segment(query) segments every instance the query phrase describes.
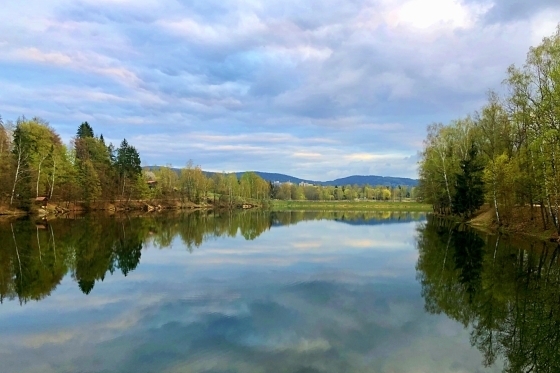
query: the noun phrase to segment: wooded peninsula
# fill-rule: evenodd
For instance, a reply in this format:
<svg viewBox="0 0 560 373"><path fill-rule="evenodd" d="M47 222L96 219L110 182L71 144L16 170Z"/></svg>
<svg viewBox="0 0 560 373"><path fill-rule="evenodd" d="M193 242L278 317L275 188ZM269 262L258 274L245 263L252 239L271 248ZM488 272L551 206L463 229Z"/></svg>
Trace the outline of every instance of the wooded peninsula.
<svg viewBox="0 0 560 373"><path fill-rule="evenodd" d="M419 166L419 192L424 201L432 204L435 212L445 215L456 215L467 221L480 213L480 209L486 202L489 207L483 219L496 227L510 230L557 236L560 231L559 213L560 207L560 25L555 34L544 39L540 45L529 50L526 61L522 67L510 66L503 82L506 93L501 96L497 92L489 91L486 105L472 115L452 121L446 125L438 123L429 126Z"/></svg>

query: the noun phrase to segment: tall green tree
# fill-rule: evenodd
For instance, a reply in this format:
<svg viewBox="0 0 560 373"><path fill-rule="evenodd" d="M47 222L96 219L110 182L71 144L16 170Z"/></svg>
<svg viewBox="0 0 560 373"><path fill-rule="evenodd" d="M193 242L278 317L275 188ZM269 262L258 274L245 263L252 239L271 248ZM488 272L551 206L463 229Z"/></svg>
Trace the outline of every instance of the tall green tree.
<svg viewBox="0 0 560 373"><path fill-rule="evenodd" d="M467 158L460 163L461 172L456 175L456 184L455 193L453 199L453 212L466 218L468 218L481 207L484 202L484 187L482 179L482 172L484 167L480 165L480 161L477 158L478 152L476 146L472 145L471 149L468 154Z"/></svg>
<svg viewBox="0 0 560 373"><path fill-rule="evenodd" d="M124 198L125 195L129 197L132 191L132 188L139 178L141 178L142 173L141 162L139 154L133 146L128 144L127 140L123 139L120 146L117 150L115 165L119 178L119 182L121 194Z"/></svg>
<svg viewBox="0 0 560 373"><path fill-rule="evenodd" d="M87 121L82 123L79 127L77 131L77 138L82 139L89 138L93 138L94 136L93 128L91 127Z"/></svg>

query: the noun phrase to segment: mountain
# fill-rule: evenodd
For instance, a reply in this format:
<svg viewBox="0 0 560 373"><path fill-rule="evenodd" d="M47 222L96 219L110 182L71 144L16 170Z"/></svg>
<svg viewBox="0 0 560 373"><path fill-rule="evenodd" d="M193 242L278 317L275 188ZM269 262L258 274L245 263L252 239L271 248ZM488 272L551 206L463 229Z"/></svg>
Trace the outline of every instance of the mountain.
<svg viewBox="0 0 560 373"><path fill-rule="evenodd" d="M298 178L293 176L277 173L272 173L257 171L252 171L265 180L272 182L278 181L279 183L290 182L298 184L302 182L318 185L327 186L332 186L355 185L362 186L367 184L373 186L381 185L397 187L398 186L417 186L418 180L409 178L391 177L387 177L372 175L355 175L324 182ZM244 172L236 172L236 176L240 178ZM205 172L211 176L212 172Z"/></svg>
<svg viewBox="0 0 560 373"><path fill-rule="evenodd" d="M373 186L379 185L396 186L400 185L403 186L417 186L419 180L407 178L393 177L387 177L372 175L354 175L350 176L323 183L323 185L355 185L353 184L361 185L365 185L367 184Z"/></svg>
<svg viewBox="0 0 560 373"><path fill-rule="evenodd" d="M373 186L382 185L395 187L400 185L403 186L417 186L419 180L415 179L396 177L387 177L372 175L354 175L325 182L298 178L293 176L277 173L272 173L257 171L252 171L265 180L272 182L278 181L279 183L290 182L298 184L302 182L318 185L327 186L332 186L355 185L362 186L367 184ZM211 177L215 172L203 171L207 177ZM243 172L237 172L234 174L239 178L245 173ZM157 169L157 166L151 166L147 169ZM180 169L173 168L178 173L180 173Z"/></svg>

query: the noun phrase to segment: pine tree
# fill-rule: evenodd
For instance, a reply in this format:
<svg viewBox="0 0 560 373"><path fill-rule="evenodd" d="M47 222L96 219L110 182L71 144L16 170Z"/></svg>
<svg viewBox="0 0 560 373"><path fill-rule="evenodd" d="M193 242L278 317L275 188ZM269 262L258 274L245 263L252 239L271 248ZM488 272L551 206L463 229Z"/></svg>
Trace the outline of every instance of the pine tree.
<svg viewBox="0 0 560 373"><path fill-rule="evenodd" d="M466 159L462 160L460 166L462 172L456 175L456 185L452 209L453 213L457 214L465 218L469 218L476 211L481 207L484 202L484 191L482 177L482 172L483 168L477 161L478 150L473 144L467 155Z"/></svg>
<svg viewBox="0 0 560 373"><path fill-rule="evenodd" d="M77 134L77 138L82 139L90 137L92 138L94 137L94 133L92 128L88 123L87 121L81 124L78 129Z"/></svg>
<svg viewBox="0 0 560 373"><path fill-rule="evenodd" d="M137 151L133 146L129 145L125 138L123 140L120 146L117 150L117 154L115 162L116 169L119 175L122 194L124 196L127 185L129 188L137 178L141 176L142 170L140 157Z"/></svg>

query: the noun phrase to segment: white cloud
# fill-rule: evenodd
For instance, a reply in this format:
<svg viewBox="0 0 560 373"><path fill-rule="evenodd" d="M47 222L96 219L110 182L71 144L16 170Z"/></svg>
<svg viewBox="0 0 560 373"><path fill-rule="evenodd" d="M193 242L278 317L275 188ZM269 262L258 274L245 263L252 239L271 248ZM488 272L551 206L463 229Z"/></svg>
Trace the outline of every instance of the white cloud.
<svg viewBox="0 0 560 373"><path fill-rule="evenodd" d="M439 28L473 28L480 16L490 9L491 4L473 6L469 6L458 0L410 0L388 11L386 18L387 23L393 27L404 26L409 26L416 29L426 29L434 27Z"/></svg>

